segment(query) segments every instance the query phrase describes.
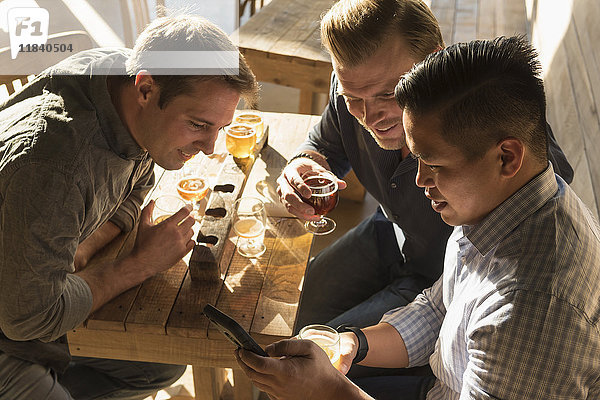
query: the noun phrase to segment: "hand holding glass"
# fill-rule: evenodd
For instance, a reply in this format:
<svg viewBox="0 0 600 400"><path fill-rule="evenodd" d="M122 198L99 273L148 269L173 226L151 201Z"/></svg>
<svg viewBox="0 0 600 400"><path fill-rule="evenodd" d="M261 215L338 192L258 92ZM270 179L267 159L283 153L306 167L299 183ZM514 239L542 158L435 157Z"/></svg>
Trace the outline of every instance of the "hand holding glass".
<svg viewBox="0 0 600 400"><path fill-rule="evenodd" d="M312 194L310 198L301 198L304 202L310 205L315 209L315 213L321 217L316 221L308 221L304 224L306 229L316 235L322 235L330 233L335 229L336 223L330 218L324 216L336 207L338 200L338 190L337 177L332 173L328 171L309 171L302 175L303 182L310 188Z"/></svg>
<svg viewBox="0 0 600 400"><path fill-rule="evenodd" d="M153 223L156 225L168 218L177 212L187 204L184 201L178 197L173 195L162 195L155 199L153 214Z"/></svg>
<svg viewBox="0 0 600 400"><path fill-rule="evenodd" d="M239 237L237 249L238 253L246 257L258 257L265 252L266 247L263 243L266 223L266 212L263 202L259 199L251 197L244 197L239 199L234 203L233 226L234 231Z"/></svg>
<svg viewBox="0 0 600 400"><path fill-rule="evenodd" d="M324 350L334 367L338 370L340 363L340 334L334 329L325 325L308 325L300 330L298 337L300 339L306 339L315 342L320 348Z"/></svg>

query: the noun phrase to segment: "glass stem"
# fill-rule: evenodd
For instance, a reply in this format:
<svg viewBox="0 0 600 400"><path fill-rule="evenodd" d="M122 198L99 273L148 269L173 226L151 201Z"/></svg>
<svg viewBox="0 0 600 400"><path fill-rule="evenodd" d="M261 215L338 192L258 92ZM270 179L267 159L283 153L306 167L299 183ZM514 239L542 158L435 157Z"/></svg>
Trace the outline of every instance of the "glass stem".
<svg viewBox="0 0 600 400"><path fill-rule="evenodd" d="M312 222L314 226L318 227L322 227L327 224L327 222L324 217L325 216L320 216L320 219L318 221L314 221Z"/></svg>

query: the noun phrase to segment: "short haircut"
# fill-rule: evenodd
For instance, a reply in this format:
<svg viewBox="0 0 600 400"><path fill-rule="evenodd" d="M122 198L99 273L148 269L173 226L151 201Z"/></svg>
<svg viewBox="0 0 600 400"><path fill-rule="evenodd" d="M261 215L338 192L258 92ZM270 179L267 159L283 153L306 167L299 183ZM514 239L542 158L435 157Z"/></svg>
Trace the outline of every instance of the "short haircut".
<svg viewBox="0 0 600 400"><path fill-rule="evenodd" d="M459 148L468 159L479 159L493 146L509 136L522 141L540 162L547 161L546 104L543 82L540 77L541 67L535 51L523 36L516 36L454 44L441 51L431 54L422 62L417 64L401 78L395 89L395 96L399 105L414 116L437 116L441 123L442 133L446 142Z"/></svg>
<svg viewBox="0 0 600 400"><path fill-rule="evenodd" d="M239 93L249 106L254 106L258 96L259 87L255 77L242 55L224 32L214 24L201 17L188 15L180 15L171 17L160 17L151 22L140 35L136 41L132 55L128 60L126 65L128 76L135 76L140 70L147 70L160 88L159 108L162 108L176 96L190 93L194 83L202 81L213 80L221 81ZM175 50L191 51L235 52L239 54L239 69L225 70L218 74L206 74L206 71L190 69L183 71L187 74L176 75L165 73L165 71L145 64L144 53L162 51L166 52Z"/></svg>
<svg viewBox="0 0 600 400"><path fill-rule="evenodd" d="M336 61L346 67L353 67L365 62L386 40L394 38L403 40L415 60L422 60L431 52L444 47L444 43L438 22L426 4L420 0L340 0L324 15L321 21L321 36L322 42Z"/></svg>

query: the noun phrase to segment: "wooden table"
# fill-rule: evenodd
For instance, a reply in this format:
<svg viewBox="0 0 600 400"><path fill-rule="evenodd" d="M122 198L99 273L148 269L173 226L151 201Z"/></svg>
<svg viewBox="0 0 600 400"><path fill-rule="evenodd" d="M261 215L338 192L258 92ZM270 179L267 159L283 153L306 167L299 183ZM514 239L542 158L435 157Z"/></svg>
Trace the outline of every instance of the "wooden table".
<svg viewBox="0 0 600 400"><path fill-rule="evenodd" d="M234 348L208 321L200 312L206 303L213 304L237 320L262 345L292 336L303 278L312 242L312 235L304 230L302 223L276 204L275 179L300 142L304 139L307 131L321 117L290 114L265 113L264 117L269 127L268 142L248 176L243 195L261 195L268 203L268 229L265 236L266 253L258 259L246 259L235 251L236 236L230 233L221 263L226 273L224 281L216 282L191 281L185 259L170 269L121 294L92 315L85 324L69 333L69 343L72 355L193 365L196 399L217 399L224 382L224 367L234 368L234 392L237 399L250 399L252 390L249 382L237 367L233 353ZM131 248L135 236L131 234L123 237L103 250L93 262L98 262L124 254ZM224 149L221 137L216 149Z"/></svg>
<svg viewBox="0 0 600 400"><path fill-rule="evenodd" d="M334 4L335 0L313 0L308 2L301 0L273 0L262 8L239 29L239 47L259 81L269 82L300 89L300 113L311 114L313 93L328 93L332 68L329 54L321 46L319 30L320 15Z"/></svg>

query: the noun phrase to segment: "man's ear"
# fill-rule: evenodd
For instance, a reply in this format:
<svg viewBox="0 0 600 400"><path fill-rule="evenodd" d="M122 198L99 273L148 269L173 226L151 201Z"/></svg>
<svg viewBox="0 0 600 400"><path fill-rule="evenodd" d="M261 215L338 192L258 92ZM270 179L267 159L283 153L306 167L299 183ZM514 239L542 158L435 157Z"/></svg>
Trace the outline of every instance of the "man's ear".
<svg viewBox="0 0 600 400"><path fill-rule="evenodd" d="M524 157L525 148L522 142L516 138L509 137L502 140L497 144L500 151L501 161L502 161L501 172L502 176L506 178L512 178L519 172L522 166Z"/></svg>
<svg viewBox="0 0 600 400"><path fill-rule="evenodd" d="M158 88L152 76L147 70L141 70L136 74L135 81L135 85L137 96L138 101L141 105L149 102L152 96L158 93Z"/></svg>

